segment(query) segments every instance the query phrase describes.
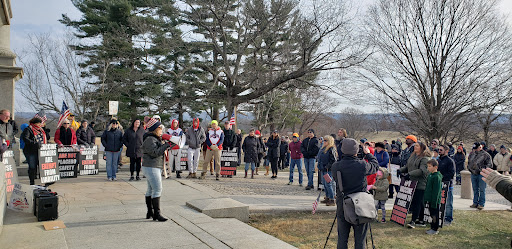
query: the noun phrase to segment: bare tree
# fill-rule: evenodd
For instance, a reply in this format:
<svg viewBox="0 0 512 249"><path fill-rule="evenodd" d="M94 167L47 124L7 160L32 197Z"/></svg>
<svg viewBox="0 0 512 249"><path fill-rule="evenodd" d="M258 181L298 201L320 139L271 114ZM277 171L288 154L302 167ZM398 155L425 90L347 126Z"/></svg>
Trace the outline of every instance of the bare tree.
<svg viewBox="0 0 512 249"><path fill-rule="evenodd" d="M510 100L511 88L512 37L504 18L498 14L496 0L483 1L471 0L380 0L370 8L366 23L367 37L375 48L375 52L359 73L360 78L379 94L383 96L390 109L400 114L405 120L408 126L419 135L428 139L446 137L455 126L468 115L488 108L494 103L503 103ZM503 93L510 98L489 98L489 90Z"/></svg>
<svg viewBox="0 0 512 249"><path fill-rule="evenodd" d="M366 115L361 111L354 108L348 107L343 109L337 119L337 125L341 128L346 129L348 137L356 139L362 138L368 135L369 123L370 123Z"/></svg>
<svg viewBox="0 0 512 249"><path fill-rule="evenodd" d="M23 79L18 82L17 89L22 96L28 100L28 102L34 110L47 110L59 112L62 106L62 102L64 99L74 114L82 119L88 107L85 102L86 97L84 93L87 92L87 85L80 76L81 72L79 64L81 60L79 56L75 54L69 46L73 41L70 39L54 39L48 34L28 35L29 46L23 51L21 51L19 58L20 63L24 68L25 74Z"/></svg>

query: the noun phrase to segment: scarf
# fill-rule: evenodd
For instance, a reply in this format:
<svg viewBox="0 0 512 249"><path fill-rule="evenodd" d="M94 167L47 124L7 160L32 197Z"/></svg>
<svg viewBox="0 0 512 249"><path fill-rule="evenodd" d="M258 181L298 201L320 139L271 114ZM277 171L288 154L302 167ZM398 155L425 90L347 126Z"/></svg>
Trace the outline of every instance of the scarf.
<svg viewBox="0 0 512 249"><path fill-rule="evenodd" d="M29 126L32 130L33 133L36 140L39 144L45 144L47 143L47 139L45 131L40 127L35 126L31 124Z"/></svg>
<svg viewBox="0 0 512 249"><path fill-rule="evenodd" d="M71 128L66 129L65 127L61 126L60 129L60 141L61 141L63 145L71 145L72 139L72 135Z"/></svg>

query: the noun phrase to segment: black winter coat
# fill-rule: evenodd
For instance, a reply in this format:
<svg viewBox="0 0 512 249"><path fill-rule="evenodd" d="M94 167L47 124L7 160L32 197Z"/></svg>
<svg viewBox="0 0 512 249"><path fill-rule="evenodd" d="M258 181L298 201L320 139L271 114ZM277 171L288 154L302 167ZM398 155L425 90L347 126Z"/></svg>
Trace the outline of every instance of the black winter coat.
<svg viewBox="0 0 512 249"><path fill-rule="evenodd" d="M318 155L319 149L319 145L318 141L316 137L310 138L308 137L303 140L301 146L301 151L305 159L309 159L314 158Z"/></svg>
<svg viewBox="0 0 512 249"><path fill-rule="evenodd" d="M236 134L235 137L236 135L236 140L235 147L240 148L242 144L242 134Z"/></svg>
<svg viewBox="0 0 512 249"><path fill-rule="evenodd" d="M367 186L367 181L366 176L374 174L378 171L379 165L377 160L371 153L364 155L364 159L360 159L353 156L344 155L341 160L333 164L332 169L332 175L335 180L337 185L339 185L341 180L343 189L343 193L347 195L358 192L366 192ZM343 198L336 198L338 212L342 212L343 206ZM337 186L336 191L338 197L343 196L338 187ZM340 171L341 179L338 178L338 172ZM364 161L365 158L368 162Z"/></svg>
<svg viewBox="0 0 512 249"><path fill-rule="evenodd" d="M79 126L81 127L76 131L77 143L79 145L94 145L95 143L95 134L93 130L90 126L87 126L87 129L84 129L83 126Z"/></svg>
<svg viewBox="0 0 512 249"><path fill-rule="evenodd" d="M325 152L323 148L320 148L320 150L318 156L318 164L317 166L319 170L323 172L330 171L333 164L337 161L337 156L334 154L337 154L333 151L337 148L333 147L327 150L327 152Z"/></svg>
<svg viewBox="0 0 512 249"><path fill-rule="evenodd" d="M21 135L21 139L23 139L25 144L23 151L26 154L38 154L38 151L41 146L36 140L36 139L32 130L30 127L30 126L23 130L23 131Z"/></svg>
<svg viewBox="0 0 512 249"><path fill-rule="evenodd" d="M442 175L442 181L444 182L449 180L452 185L452 181L455 174L455 162L448 156L440 156L438 160L439 163L438 170Z"/></svg>
<svg viewBox="0 0 512 249"><path fill-rule="evenodd" d="M279 158L280 156L280 137L274 138L271 136L267 141L266 145L268 146L267 158Z"/></svg>
<svg viewBox="0 0 512 249"><path fill-rule="evenodd" d="M289 149L288 144L287 142L283 141L281 141L280 146L280 157L283 158L281 157L286 157L286 155Z"/></svg>
<svg viewBox="0 0 512 249"><path fill-rule="evenodd" d="M125 132L123 136L123 144L127 147L126 152L126 156L132 158L141 158L143 155L142 145L143 143L143 138L145 133L144 128L143 130L141 126L136 132L132 129L127 129Z"/></svg>
<svg viewBox="0 0 512 249"><path fill-rule="evenodd" d="M104 131L101 137L101 142L104 147L105 147L105 151L116 152L120 151L123 145L123 133L118 129L113 129Z"/></svg>
<svg viewBox="0 0 512 249"><path fill-rule="evenodd" d="M466 158L465 154L461 153L455 153L454 157L453 158L455 162L456 168L456 172L460 172L460 171L464 170L464 164L466 160Z"/></svg>
<svg viewBox="0 0 512 249"><path fill-rule="evenodd" d="M249 163L257 163L258 161L258 152L260 144L258 140L260 140L254 136L247 136L244 140L242 145L242 149L244 153L244 162Z"/></svg>
<svg viewBox="0 0 512 249"><path fill-rule="evenodd" d="M394 152L390 153L390 163L393 164L401 166L401 160L400 153L398 152Z"/></svg>
<svg viewBox="0 0 512 249"><path fill-rule="evenodd" d="M223 149L226 150L229 148L230 149L235 147L236 143L236 138L235 134L233 130L228 130L225 129L223 130L224 134L224 140L222 144Z"/></svg>

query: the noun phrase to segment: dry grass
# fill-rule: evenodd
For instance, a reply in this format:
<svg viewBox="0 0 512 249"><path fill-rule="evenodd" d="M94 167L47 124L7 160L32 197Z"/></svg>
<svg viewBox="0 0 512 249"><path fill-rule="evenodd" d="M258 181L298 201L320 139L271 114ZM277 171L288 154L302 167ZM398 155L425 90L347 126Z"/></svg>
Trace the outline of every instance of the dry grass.
<svg viewBox="0 0 512 249"><path fill-rule="evenodd" d="M453 225L440 229L440 234L433 236L424 234L428 228L407 229L389 221L385 224L377 223L372 223L373 236L376 248L493 248L511 248L512 227L510 223L512 219L512 212L504 211L461 211L455 210L454 216L456 220ZM310 213L300 213L294 212L281 215L270 216L264 215L255 215L251 216L250 226L251 225L299 248L322 248L333 220L335 213L318 213L314 215ZM336 223L326 248L336 248L337 238ZM349 242L349 248L353 247L352 233ZM368 242L371 249L371 244L368 232Z"/></svg>

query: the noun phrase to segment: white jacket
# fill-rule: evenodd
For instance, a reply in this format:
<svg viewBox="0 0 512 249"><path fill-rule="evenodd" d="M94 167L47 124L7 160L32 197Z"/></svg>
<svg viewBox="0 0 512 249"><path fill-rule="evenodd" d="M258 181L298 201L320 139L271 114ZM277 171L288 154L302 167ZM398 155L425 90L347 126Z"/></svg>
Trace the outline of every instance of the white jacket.
<svg viewBox="0 0 512 249"><path fill-rule="evenodd" d="M512 166L512 162L510 160L511 154L508 152L504 155L501 153L496 154L493 161L496 166L497 164L497 170L500 171L509 171L511 166Z"/></svg>

